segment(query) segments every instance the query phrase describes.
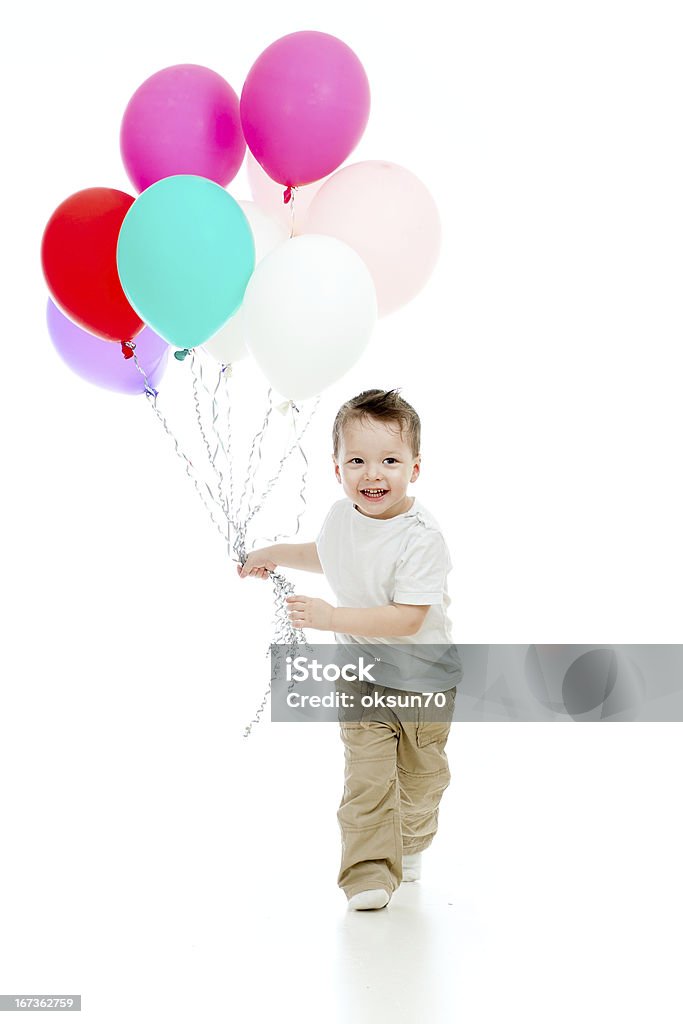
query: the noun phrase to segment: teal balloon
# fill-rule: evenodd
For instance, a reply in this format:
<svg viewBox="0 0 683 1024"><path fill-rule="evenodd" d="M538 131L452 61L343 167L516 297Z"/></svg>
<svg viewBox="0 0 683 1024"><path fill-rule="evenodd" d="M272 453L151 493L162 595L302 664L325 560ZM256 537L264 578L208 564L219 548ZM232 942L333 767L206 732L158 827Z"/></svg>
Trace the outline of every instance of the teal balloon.
<svg viewBox="0 0 683 1024"><path fill-rule="evenodd" d="M142 192L130 208L121 226L117 249L118 274L126 297L139 316L170 344L181 349L191 349L210 339L240 307L247 284L253 272L255 257L254 239L247 219L236 201L219 185L208 179L193 175L176 175L161 179Z"/></svg>

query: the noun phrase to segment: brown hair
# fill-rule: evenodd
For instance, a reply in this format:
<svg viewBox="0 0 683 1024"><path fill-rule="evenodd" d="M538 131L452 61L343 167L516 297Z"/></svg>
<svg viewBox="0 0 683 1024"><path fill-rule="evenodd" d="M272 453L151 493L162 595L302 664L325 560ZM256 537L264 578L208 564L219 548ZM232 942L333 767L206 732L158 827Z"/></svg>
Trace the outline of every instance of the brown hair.
<svg viewBox="0 0 683 1024"><path fill-rule="evenodd" d="M420 455L421 429L420 418L412 406L399 396L399 389L385 391L378 389L369 389L345 402L340 408L335 419L332 433L334 457L338 460L344 427L350 422L368 417L385 422L390 421L398 422L402 440L405 431L405 441L411 448L413 457Z"/></svg>

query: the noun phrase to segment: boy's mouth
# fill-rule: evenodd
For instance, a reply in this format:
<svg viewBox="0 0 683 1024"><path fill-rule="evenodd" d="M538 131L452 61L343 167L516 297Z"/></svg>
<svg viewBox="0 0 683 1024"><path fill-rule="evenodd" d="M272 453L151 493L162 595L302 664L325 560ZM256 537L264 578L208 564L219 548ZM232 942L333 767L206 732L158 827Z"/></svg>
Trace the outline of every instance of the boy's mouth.
<svg viewBox="0 0 683 1024"><path fill-rule="evenodd" d="M374 488L362 489L361 492L366 499L371 502L380 502L388 492L388 489Z"/></svg>

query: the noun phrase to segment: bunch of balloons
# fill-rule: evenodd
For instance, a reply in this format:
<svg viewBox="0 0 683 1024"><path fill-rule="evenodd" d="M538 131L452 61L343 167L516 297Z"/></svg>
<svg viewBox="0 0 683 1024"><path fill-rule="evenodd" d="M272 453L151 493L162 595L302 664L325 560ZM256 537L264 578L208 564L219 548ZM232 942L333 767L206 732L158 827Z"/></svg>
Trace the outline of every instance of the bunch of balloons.
<svg viewBox="0 0 683 1024"><path fill-rule="evenodd" d="M57 350L77 373L96 384L126 392L155 393L170 350L180 358L201 347L224 368L251 354L274 389L292 401L313 397L348 371L367 345L377 318L407 303L423 287L439 256L440 228L436 205L424 185L405 168L385 161L366 161L341 167L362 136L369 118L370 94L367 76L357 56L344 42L326 33L302 30L278 39L259 56L246 77L240 97L216 71L192 63L169 67L155 73L138 88L125 108L120 135L122 160L138 197L110 188L87 188L67 198L53 213L43 234L42 263L49 291L48 330ZM226 189L242 165L248 146L247 171L254 202L236 201Z"/></svg>
<svg viewBox="0 0 683 1024"><path fill-rule="evenodd" d="M71 368L90 382L118 391L145 394L236 561L246 558L247 534L291 455L298 451L308 466L301 444L323 389L347 373L366 347L378 317L406 304L424 285L436 262L440 240L439 214L425 186L406 169L383 160L341 166L359 142L369 119L370 94L367 76L357 56L344 42L326 33L303 30L278 39L259 56L246 77L240 99L220 74L194 63L167 67L144 81L126 105L120 135L122 160L138 197L108 187L87 188L65 199L52 214L43 234L42 261L49 292L47 325L55 347ZM230 387L234 364L251 354L270 384L265 418L251 445L241 499L234 501ZM211 485L180 445L157 405L158 389L171 351L191 368L196 417ZM254 483L262 464L262 442L273 408L273 388L288 400L275 408L292 417L295 439L258 495ZM290 624L285 598L294 588L282 575L272 573L276 610L274 643L305 644L305 634ZM226 189L243 164L247 149L247 173L254 201L236 201ZM315 396L315 405L303 428L299 427L297 402ZM211 388L205 382L209 363L218 377ZM268 691L245 735L264 709ZM304 467L300 495L303 500L306 474Z"/></svg>

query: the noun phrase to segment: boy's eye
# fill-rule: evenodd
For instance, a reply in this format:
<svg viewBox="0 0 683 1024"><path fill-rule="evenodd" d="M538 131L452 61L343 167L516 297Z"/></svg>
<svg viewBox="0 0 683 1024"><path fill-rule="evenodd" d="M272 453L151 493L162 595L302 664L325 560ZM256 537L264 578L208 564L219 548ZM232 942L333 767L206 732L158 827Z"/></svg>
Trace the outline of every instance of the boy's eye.
<svg viewBox="0 0 683 1024"><path fill-rule="evenodd" d="M362 462L362 459L359 457L353 457L350 461L351 463ZM388 457L384 461L398 462L398 460L393 457Z"/></svg>

